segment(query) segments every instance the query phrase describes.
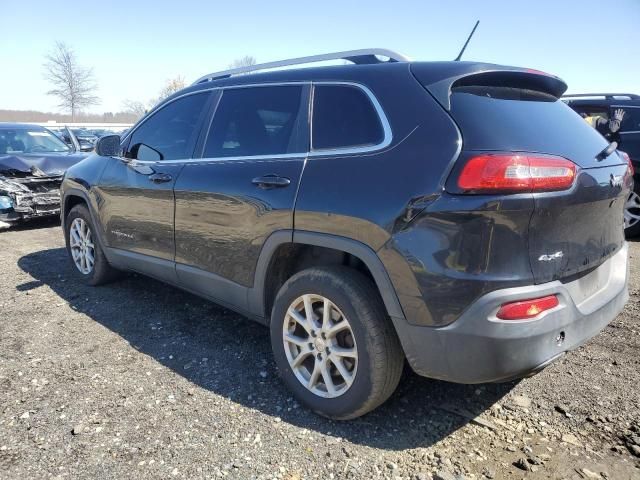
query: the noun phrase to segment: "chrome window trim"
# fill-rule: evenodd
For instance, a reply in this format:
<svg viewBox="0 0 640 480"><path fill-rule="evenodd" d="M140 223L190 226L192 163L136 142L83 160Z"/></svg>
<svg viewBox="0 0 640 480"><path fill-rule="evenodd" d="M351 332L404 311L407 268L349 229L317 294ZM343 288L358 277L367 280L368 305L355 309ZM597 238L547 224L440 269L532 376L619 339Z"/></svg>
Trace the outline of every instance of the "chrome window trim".
<svg viewBox="0 0 640 480"><path fill-rule="evenodd" d="M293 153L269 155L264 155L225 157L207 157L187 159L153 161L131 160L131 164L155 164L159 165L166 164L175 164L206 163L228 161L250 161L271 160L300 158L306 158L308 154L307 152L303 152L299 153Z"/></svg>
<svg viewBox="0 0 640 480"><path fill-rule="evenodd" d="M343 155L350 155L366 153L382 150L392 144L393 136L390 124L384 110L374 94L369 88L362 84L354 82L338 81L320 81L318 82L312 82L312 87L329 85L340 85L358 88L364 92L371 102L375 109L382 127L384 135L382 142L374 145L370 145L321 149L313 150L313 103L311 105L311 114L310 123L311 127L310 138L310 146L309 157ZM313 102L315 89L313 88L311 101Z"/></svg>
<svg viewBox="0 0 640 480"><path fill-rule="evenodd" d="M339 156L369 153L387 148L392 142L393 138L391 127L387 117L381 105L371 90L363 84L344 81L294 81L290 82L283 82L248 84L210 87L179 95L160 107L152 110L135 125L131 129L120 143L126 143L135 132L142 125L158 111L172 103L187 96L208 92L244 88L310 85L311 89L309 101L309 128L310 150L305 152L269 155L263 155L228 157L209 157L169 160L151 161L132 159L126 159L135 164L168 164L197 163L217 161L228 161L280 159L307 157L322 157ZM379 144L356 147L343 147L331 149L312 150L313 132L313 89L314 85L340 85L358 88L364 92L372 103L383 128L384 138Z"/></svg>
<svg viewBox="0 0 640 480"><path fill-rule="evenodd" d="M288 82L279 82L267 83L245 84L234 85L222 86L214 87L214 89L222 90L233 89L250 88L263 87L286 86L298 86L311 85L312 81L292 81Z"/></svg>

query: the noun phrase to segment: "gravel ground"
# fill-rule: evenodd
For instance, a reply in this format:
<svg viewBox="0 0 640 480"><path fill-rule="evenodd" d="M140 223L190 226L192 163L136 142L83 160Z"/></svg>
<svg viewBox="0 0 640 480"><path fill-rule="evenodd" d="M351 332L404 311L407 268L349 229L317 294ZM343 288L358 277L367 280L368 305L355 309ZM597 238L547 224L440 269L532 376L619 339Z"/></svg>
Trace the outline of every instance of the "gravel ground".
<svg viewBox="0 0 640 480"><path fill-rule="evenodd" d="M349 423L332 422L312 414L298 405L279 381L271 355L267 329L229 311L184 292L140 276L130 275L115 283L99 288L84 287L72 276L59 225L44 222L0 233L3 249L0 264L0 477L10 479L45 478L194 478L267 479L339 478L366 479L595 478L640 479L640 289L640 243L631 244L631 300L621 315L597 337L532 378L507 384L466 386L420 378L408 371L395 395L377 411Z"/></svg>

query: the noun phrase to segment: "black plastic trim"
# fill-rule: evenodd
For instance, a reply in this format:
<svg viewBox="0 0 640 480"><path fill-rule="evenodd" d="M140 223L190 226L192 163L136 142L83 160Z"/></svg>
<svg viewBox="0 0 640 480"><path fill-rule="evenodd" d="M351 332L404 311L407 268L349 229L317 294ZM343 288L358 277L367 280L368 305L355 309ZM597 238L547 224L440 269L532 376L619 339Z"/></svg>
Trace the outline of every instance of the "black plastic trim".
<svg viewBox="0 0 640 480"><path fill-rule="evenodd" d="M271 259L276 249L282 244L291 243L324 247L346 252L360 259L365 264L372 274L388 313L392 317L404 319L404 315L394 288L383 264L375 252L363 243L347 238L318 232L282 230L272 234L265 243L261 252L256 269L254 286L249 291L248 304L249 310L258 316L268 319L269 315L265 310L265 284Z"/></svg>
<svg viewBox="0 0 640 480"><path fill-rule="evenodd" d="M178 263L175 263L176 278L180 287L194 293L211 299L217 303L228 305L232 305L232 309L239 311L246 314L248 310L247 303L247 299L249 288L229 280L213 273L194 267Z"/></svg>
<svg viewBox="0 0 640 480"><path fill-rule="evenodd" d="M125 250L107 247L104 250L110 264L119 269L134 271L154 278L167 283L176 284L177 278L175 264L173 261L151 256Z"/></svg>

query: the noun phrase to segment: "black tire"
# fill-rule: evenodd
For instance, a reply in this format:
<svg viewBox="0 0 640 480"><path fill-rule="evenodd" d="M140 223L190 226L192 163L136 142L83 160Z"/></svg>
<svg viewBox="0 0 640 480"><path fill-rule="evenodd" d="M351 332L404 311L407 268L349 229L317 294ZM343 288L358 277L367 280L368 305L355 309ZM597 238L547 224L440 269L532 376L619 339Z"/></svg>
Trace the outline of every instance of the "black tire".
<svg viewBox="0 0 640 480"><path fill-rule="evenodd" d="M625 228L625 234L626 238L634 238L640 236L640 221L629 227ZM634 189L633 191L635 195L640 196L640 181L636 181L634 184ZM635 215L640 215L640 208L633 208L629 210Z"/></svg>
<svg viewBox="0 0 640 480"><path fill-rule="evenodd" d="M388 399L397 387L404 365L404 354L394 329L378 292L372 281L356 270L345 267L318 267L301 271L289 279L278 292L272 312L271 323L271 342L276 363L283 380L301 402L316 413L335 420L346 420L358 417L376 408ZM335 398L325 398L314 393L301 383L295 375L288 361L283 340L283 326L289 306L297 299L306 294L320 295L330 300L348 319L357 347L357 369L353 382L345 392Z"/></svg>
<svg viewBox="0 0 640 480"><path fill-rule="evenodd" d="M98 240L95 234L95 228L92 221L91 216L86 206L82 204L78 204L69 211L64 223L66 248L71 264L71 268L80 279L88 285L95 286L107 283L113 280L117 277L118 271L109 265ZM93 267L89 273L83 273L76 265L72 256L70 242L71 227L75 219L81 218L88 226L92 233L94 256L94 262Z"/></svg>

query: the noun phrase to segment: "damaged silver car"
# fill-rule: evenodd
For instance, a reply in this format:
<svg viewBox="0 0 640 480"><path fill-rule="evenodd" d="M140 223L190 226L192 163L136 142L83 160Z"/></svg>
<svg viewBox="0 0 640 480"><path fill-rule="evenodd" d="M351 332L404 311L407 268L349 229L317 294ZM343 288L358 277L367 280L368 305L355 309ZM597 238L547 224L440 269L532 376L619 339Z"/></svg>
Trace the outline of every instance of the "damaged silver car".
<svg viewBox="0 0 640 480"><path fill-rule="evenodd" d="M38 217L60 215L60 196L59 189L62 177L67 168L86 157L86 153L77 153L44 127L26 124L0 123L0 227L6 227L27 219Z"/></svg>

